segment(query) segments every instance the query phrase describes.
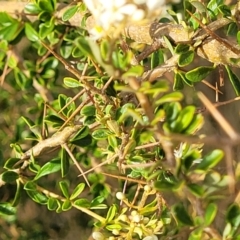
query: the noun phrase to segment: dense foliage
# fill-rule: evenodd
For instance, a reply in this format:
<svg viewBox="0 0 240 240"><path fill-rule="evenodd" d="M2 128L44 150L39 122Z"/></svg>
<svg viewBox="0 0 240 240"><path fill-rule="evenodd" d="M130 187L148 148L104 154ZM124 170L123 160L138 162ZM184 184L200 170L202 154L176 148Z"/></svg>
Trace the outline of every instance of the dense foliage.
<svg viewBox="0 0 240 240"><path fill-rule="evenodd" d="M76 209L90 216L89 224L93 239L142 239L146 240L167 239L240 239L240 197L238 192L240 175L239 159L234 153L240 141L239 135L216 108L222 104L230 104L239 98L240 90L240 81L237 75L239 64L240 49L237 45L240 40L238 3L230 5L221 0L201 1L186 0L178 3L172 3L160 12L151 9L150 1L142 1L141 5L134 4L135 20L131 22L131 14L123 13L123 6L117 5L114 21L104 18L97 22L104 12L91 12L90 2L74 1L69 3L52 0L35 0L21 8L12 4L11 8L0 12L0 70L2 87L0 96L1 116L0 122L1 154L1 190L0 215L6 225L1 224L0 239L51 239L50 233L38 238L30 232L20 232L15 235L2 227L16 224L22 228L17 212L29 203L29 199L58 214ZM237 97L224 102L213 103L201 92L195 91L199 83L204 83L215 91L218 100L224 90L223 81L229 81ZM204 124L204 115L206 111L210 113L224 133L220 135L209 133ZM116 22L124 16L128 16L125 21ZM88 239L80 233L78 239ZM150 19L151 12L156 20ZM190 103L185 97L191 98Z"/></svg>

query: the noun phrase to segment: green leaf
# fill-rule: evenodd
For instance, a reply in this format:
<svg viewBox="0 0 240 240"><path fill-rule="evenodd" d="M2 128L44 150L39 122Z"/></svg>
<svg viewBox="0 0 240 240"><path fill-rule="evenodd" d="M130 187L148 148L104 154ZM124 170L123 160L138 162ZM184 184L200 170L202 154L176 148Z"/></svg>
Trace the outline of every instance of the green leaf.
<svg viewBox="0 0 240 240"><path fill-rule="evenodd" d="M224 17L230 17L231 15L231 8L228 6L224 4L223 4L219 6L218 7L219 11L223 14Z"/></svg>
<svg viewBox="0 0 240 240"><path fill-rule="evenodd" d="M239 96L240 94L240 80L232 71L228 66L225 66L226 69L230 80L237 96Z"/></svg>
<svg viewBox="0 0 240 240"><path fill-rule="evenodd" d="M109 138L107 137L113 134L107 129L98 129L96 130L92 133L92 137L97 140L101 140Z"/></svg>
<svg viewBox="0 0 240 240"><path fill-rule="evenodd" d="M90 206L90 202L86 199L77 199L74 203L74 205L85 208L89 208Z"/></svg>
<svg viewBox="0 0 240 240"><path fill-rule="evenodd" d="M204 123L204 119L203 115L199 114L195 115L197 114L195 114L192 121L184 132L187 134L194 134L196 131L200 130Z"/></svg>
<svg viewBox="0 0 240 240"><path fill-rule="evenodd" d="M53 32L55 25L55 21L53 17L50 21L42 23L39 26L39 37L42 39L46 38L49 34Z"/></svg>
<svg viewBox="0 0 240 240"><path fill-rule="evenodd" d="M81 86L80 82L77 80L73 78L69 77L65 77L63 80L65 85L70 88L76 88L80 86Z"/></svg>
<svg viewBox="0 0 240 240"><path fill-rule="evenodd" d="M108 225L107 224L106 229L110 231L116 230L119 230L119 232L122 228L123 227L119 224L110 224L112 225Z"/></svg>
<svg viewBox="0 0 240 240"><path fill-rule="evenodd" d="M60 181L59 184L61 190L63 194L66 198L69 198L69 183L68 182L64 180L65 181Z"/></svg>
<svg viewBox="0 0 240 240"><path fill-rule="evenodd" d="M171 92L173 93L166 94L154 103L157 105L158 105L168 102L181 101L183 98L183 94L180 92Z"/></svg>
<svg viewBox="0 0 240 240"><path fill-rule="evenodd" d="M202 66L204 67L199 67L192 70L186 73L186 75L185 75L188 80L194 82L198 82L202 80L208 76L210 72L211 73L214 69L214 67Z"/></svg>
<svg viewBox="0 0 240 240"><path fill-rule="evenodd" d="M71 201L67 199L67 200L64 201L62 205L62 209L63 211L67 211L71 209L72 207L72 205Z"/></svg>
<svg viewBox="0 0 240 240"><path fill-rule="evenodd" d="M22 90L24 90L32 86L32 80L27 78L27 77L20 69L16 68L14 68L14 76L17 83Z"/></svg>
<svg viewBox="0 0 240 240"><path fill-rule="evenodd" d="M209 226L213 221L214 220L217 213L217 209L218 209L216 204L212 203L208 204L208 205L205 211L204 219L205 220L204 223L206 226Z"/></svg>
<svg viewBox="0 0 240 240"><path fill-rule="evenodd" d="M25 33L28 39L31 41L35 42L39 40L39 38L38 34L34 28L28 23L25 23Z"/></svg>
<svg viewBox="0 0 240 240"><path fill-rule="evenodd" d="M9 57L9 58L7 63L10 68L14 68L17 67L18 62L16 57L12 55Z"/></svg>
<svg viewBox="0 0 240 240"><path fill-rule="evenodd" d="M74 5L72 6L71 6L68 8L67 9L63 14L62 19L63 21L67 21L74 16L74 15L78 10L79 9L78 5Z"/></svg>
<svg viewBox="0 0 240 240"><path fill-rule="evenodd" d="M41 11L36 3L29 3L25 5L24 10L26 12L31 14L35 14L35 15L40 13L40 11Z"/></svg>
<svg viewBox="0 0 240 240"><path fill-rule="evenodd" d="M110 136L112 135L108 136L108 140L109 146L110 146L115 150L119 149L118 148L118 144L119 145L116 137L114 136Z"/></svg>
<svg viewBox="0 0 240 240"><path fill-rule="evenodd" d="M5 183L10 183L16 181L19 177L18 173L17 173L13 171L9 171L2 173L1 177L2 181L7 182Z"/></svg>
<svg viewBox="0 0 240 240"><path fill-rule="evenodd" d="M117 213L117 209L118 210L116 205L114 203L114 205L110 207L107 214L106 221L109 222L113 220Z"/></svg>
<svg viewBox="0 0 240 240"><path fill-rule="evenodd" d="M10 170L15 169L20 167L17 165L15 167L16 162L17 163L22 159L18 158L10 158L5 162L4 167L5 169Z"/></svg>
<svg viewBox="0 0 240 240"><path fill-rule="evenodd" d="M184 53L181 53L178 60L178 65L181 67L187 66L188 65L193 61L194 57L194 51L190 50L192 51L188 51Z"/></svg>
<svg viewBox="0 0 240 240"><path fill-rule="evenodd" d="M95 198L91 201L91 203L90 208L93 209L98 209L98 208L104 200L104 197L103 196L99 196ZM105 204L104 207L105 209Z"/></svg>
<svg viewBox="0 0 240 240"><path fill-rule="evenodd" d="M170 51L173 56L174 54L174 50L172 45L168 38L165 36L163 36L163 38L167 46L169 51Z"/></svg>
<svg viewBox="0 0 240 240"><path fill-rule="evenodd" d="M193 106L187 106L181 111L176 121L175 121L170 125L173 130L174 131L181 132L185 130L192 121L195 114L195 107Z"/></svg>
<svg viewBox="0 0 240 240"><path fill-rule="evenodd" d="M223 151L218 149L213 150L212 152L205 156L204 157L203 159L197 167L197 169L202 170L207 170L211 168L212 168L218 164L223 157L224 155Z"/></svg>
<svg viewBox="0 0 240 240"><path fill-rule="evenodd" d="M83 147L88 146L92 143L92 137L90 134L86 136L87 137L76 139L77 140L72 140L71 143L77 146Z"/></svg>
<svg viewBox="0 0 240 240"><path fill-rule="evenodd" d="M81 52L83 54L88 57L93 57L92 51L89 45L89 43L87 39L85 38L87 37L79 37L76 42L76 45Z"/></svg>
<svg viewBox="0 0 240 240"><path fill-rule="evenodd" d="M0 204L0 215L15 215L16 213L16 208L11 205L10 203L6 202L7 203L3 202L1 203Z"/></svg>
<svg viewBox="0 0 240 240"><path fill-rule="evenodd" d="M13 207L17 206L20 201L22 189L22 185L21 185L20 181L16 181L17 185L17 186L14 198L12 204Z"/></svg>
<svg viewBox="0 0 240 240"><path fill-rule="evenodd" d="M73 51L73 47L74 47L72 44L63 42L61 46L60 47L60 53L62 57L66 59L70 57Z"/></svg>
<svg viewBox="0 0 240 240"><path fill-rule="evenodd" d="M66 176L69 171L70 165L69 159L66 151L63 147L61 150L61 176L64 177Z"/></svg>
<svg viewBox="0 0 240 240"><path fill-rule="evenodd" d="M226 216L227 221L233 226L236 228L238 228L240 225L240 209L239 205L235 204L232 204L228 209Z"/></svg>
<svg viewBox="0 0 240 240"><path fill-rule="evenodd" d="M177 187L177 185L173 183L169 182L157 181L154 183L154 186L157 190L162 191L174 191Z"/></svg>
<svg viewBox="0 0 240 240"><path fill-rule="evenodd" d="M131 77L131 76L135 77L137 76L141 76L144 71L144 70L143 66L139 65L135 65L137 66L133 66L125 72L122 76L123 78L127 77Z"/></svg>
<svg viewBox="0 0 240 240"><path fill-rule="evenodd" d="M154 51L151 56L151 69L153 69L161 64L165 63L164 62L164 58L163 51L161 50L157 50L159 51Z"/></svg>
<svg viewBox="0 0 240 240"><path fill-rule="evenodd" d="M174 81L173 90L175 91L182 90L184 87L183 81L181 75L179 73L175 73L174 77Z"/></svg>
<svg viewBox="0 0 240 240"><path fill-rule="evenodd" d="M189 51L190 47L190 45L186 44L178 44L175 49L175 53L177 54L181 54Z"/></svg>
<svg viewBox="0 0 240 240"><path fill-rule="evenodd" d="M77 185L73 191L70 197L70 200L74 200L76 198L81 194L85 187L85 183L81 183Z"/></svg>
<svg viewBox="0 0 240 240"><path fill-rule="evenodd" d="M95 116L96 112L96 107L92 105L88 106L85 106L81 109L80 114L84 116Z"/></svg>
<svg viewBox="0 0 240 240"><path fill-rule="evenodd" d="M189 217L188 213L182 204L177 204L179 205L175 205L173 209L176 217L182 224L192 226L194 225L192 220L190 216Z"/></svg>
<svg viewBox="0 0 240 240"><path fill-rule="evenodd" d="M59 158L55 158L57 159L54 159L42 166L40 170L38 172L34 179L35 180L36 180L46 175L48 175L55 172L59 171L61 168L61 160Z"/></svg>
<svg viewBox="0 0 240 240"><path fill-rule="evenodd" d="M61 118L55 115L49 115L47 116L46 116L44 120L51 123L57 124L61 126L64 122Z"/></svg>
<svg viewBox="0 0 240 240"><path fill-rule="evenodd" d="M44 11L49 12L50 12L50 13L54 11L55 5L54 6L54 1L50 0L38 0L38 7Z"/></svg>
<svg viewBox="0 0 240 240"><path fill-rule="evenodd" d="M57 209L58 207L58 203L56 199L55 198L51 198L51 196L48 200L47 205L48 210L53 211Z"/></svg>
<svg viewBox="0 0 240 240"><path fill-rule="evenodd" d="M194 195L199 198L203 197L204 193L204 191L203 187L197 184L191 183L193 184L188 184L187 186L190 192Z"/></svg>
<svg viewBox="0 0 240 240"><path fill-rule="evenodd" d="M20 33L24 27L24 25L20 23L16 20L14 19L12 22L5 26L1 28L0 29L0 39L3 39L8 41L12 41L17 38Z"/></svg>
<svg viewBox="0 0 240 240"><path fill-rule="evenodd" d="M36 183L35 183L32 181L28 181L24 186L24 190L32 191L36 191L37 190L37 186Z"/></svg>
<svg viewBox="0 0 240 240"><path fill-rule="evenodd" d="M47 204L48 200L48 198L43 194L36 191L31 191L33 190L29 191L27 189L27 193L32 200L40 204L45 205Z"/></svg>

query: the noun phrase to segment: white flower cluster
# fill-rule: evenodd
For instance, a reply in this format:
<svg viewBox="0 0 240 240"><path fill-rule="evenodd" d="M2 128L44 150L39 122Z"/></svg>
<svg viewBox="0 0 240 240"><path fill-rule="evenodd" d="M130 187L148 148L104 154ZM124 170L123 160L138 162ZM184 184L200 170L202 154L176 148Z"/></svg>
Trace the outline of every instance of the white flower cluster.
<svg viewBox="0 0 240 240"><path fill-rule="evenodd" d="M91 34L95 35L96 38L101 37L104 33L108 33L111 27L115 27L116 28L124 26L128 23L137 22L144 20L150 16L151 18L157 14L159 14L166 4L166 0L105 0L84 0L84 2L87 7L92 14L95 20L96 24L94 28L92 29Z"/></svg>

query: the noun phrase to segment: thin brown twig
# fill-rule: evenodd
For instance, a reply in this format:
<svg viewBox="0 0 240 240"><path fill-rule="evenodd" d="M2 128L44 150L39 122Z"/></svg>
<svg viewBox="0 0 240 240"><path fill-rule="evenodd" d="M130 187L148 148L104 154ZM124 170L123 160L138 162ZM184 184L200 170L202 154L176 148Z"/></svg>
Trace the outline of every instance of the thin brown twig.
<svg viewBox="0 0 240 240"><path fill-rule="evenodd" d="M81 177L82 175L84 179L89 187L90 187L90 184L84 172L80 166L76 159L69 148L66 143L65 143L61 145L67 152L74 163L79 171L80 171L81 175Z"/></svg>
<svg viewBox="0 0 240 240"><path fill-rule="evenodd" d="M213 104L208 99L203 93L199 92L198 95L199 98L203 103L207 109L208 109L211 114L219 124L228 136L233 140L235 140L239 138L238 134L236 132L232 127L226 120Z"/></svg>

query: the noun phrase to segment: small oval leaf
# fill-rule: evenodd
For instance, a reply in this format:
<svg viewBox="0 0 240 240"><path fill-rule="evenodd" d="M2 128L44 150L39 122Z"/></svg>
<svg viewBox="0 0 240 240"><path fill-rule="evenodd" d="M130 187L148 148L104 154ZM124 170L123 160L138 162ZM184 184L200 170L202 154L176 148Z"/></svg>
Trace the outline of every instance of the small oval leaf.
<svg viewBox="0 0 240 240"><path fill-rule="evenodd" d="M214 67L211 67L205 66L203 67L199 67L192 70L186 73L186 75L185 75L188 80L194 82L198 82L202 80L210 74L208 73L211 73L214 69Z"/></svg>

